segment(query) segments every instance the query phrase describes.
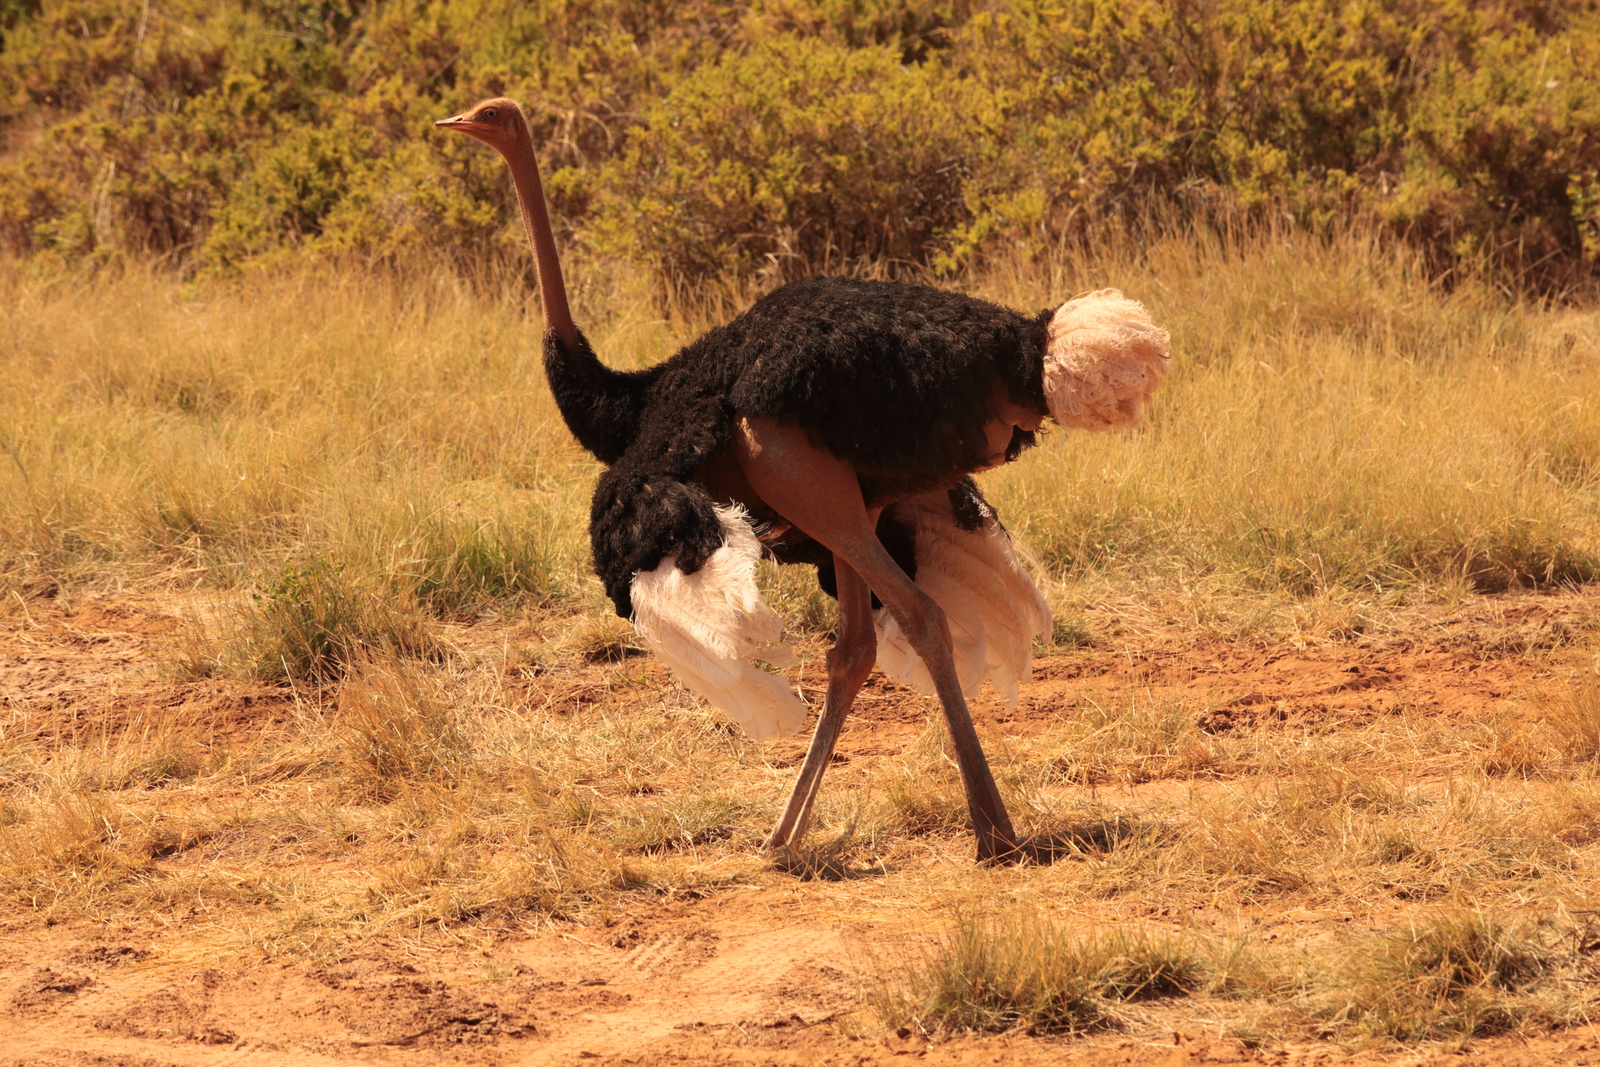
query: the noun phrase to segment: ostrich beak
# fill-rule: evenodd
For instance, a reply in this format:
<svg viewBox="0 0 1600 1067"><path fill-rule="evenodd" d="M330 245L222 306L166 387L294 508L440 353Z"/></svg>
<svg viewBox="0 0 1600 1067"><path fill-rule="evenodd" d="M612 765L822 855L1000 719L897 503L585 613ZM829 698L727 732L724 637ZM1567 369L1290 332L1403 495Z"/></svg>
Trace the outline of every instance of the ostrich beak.
<svg viewBox="0 0 1600 1067"><path fill-rule="evenodd" d="M445 129L455 130L478 136L486 134L493 135L498 129L490 124L476 122L464 114L435 121L435 127Z"/></svg>
<svg viewBox="0 0 1600 1067"><path fill-rule="evenodd" d="M496 147L503 132L499 129L489 124L474 121L466 115L460 115L436 121L434 124L436 128L458 131Z"/></svg>

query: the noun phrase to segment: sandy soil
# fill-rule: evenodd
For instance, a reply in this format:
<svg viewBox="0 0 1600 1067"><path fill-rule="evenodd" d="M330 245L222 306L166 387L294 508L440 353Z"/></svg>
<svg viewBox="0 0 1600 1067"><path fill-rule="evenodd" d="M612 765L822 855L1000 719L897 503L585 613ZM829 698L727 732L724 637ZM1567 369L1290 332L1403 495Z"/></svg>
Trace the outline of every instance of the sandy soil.
<svg viewBox="0 0 1600 1067"><path fill-rule="evenodd" d="M1323 1044L1240 1044L1224 1010L1197 1002L1155 1003L1123 1032L1070 1040L1013 1035L928 1041L910 1033L874 1032L857 1011L873 947L920 935L922 926L873 917L856 922L837 885L758 885L639 907L604 924L556 926L535 936L499 937L486 948L378 936L338 963L193 958L168 920L42 923L10 907L0 929L0 1064L146 1065L416 1063L551 1064L1071 1064L1184 1065L1210 1063L1313 1065L1344 1063L1600 1064L1600 1034L1588 1028L1480 1041L1464 1056L1429 1051L1383 1054ZM985 735L1027 736L1079 703L1134 689L1194 696L1209 707L1205 729L1224 731L1264 721L1362 720L1400 709L1444 719L1473 720L1547 676L1550 639L1595 617L1594 593L1488 601L1439 613L1410 638L1324 645L1255 647L1173 633L1146 637L1141 652L1099 647L1045 656L1016 710L987 706L978 717ZM48 719L59 738L104 736L144 721L154 708L221 742L283 714L293 697L282 690L218 682L172 684L155 669L181 627L166 600L125 595L64 605L39 597L0 623L0 709ZM842 763L906 746L924 727L924 707L889 685L872 684L841 745ZM530 681L581 693L581 678ZM469 639L492 645L495 623L483 623Z"/></svg>

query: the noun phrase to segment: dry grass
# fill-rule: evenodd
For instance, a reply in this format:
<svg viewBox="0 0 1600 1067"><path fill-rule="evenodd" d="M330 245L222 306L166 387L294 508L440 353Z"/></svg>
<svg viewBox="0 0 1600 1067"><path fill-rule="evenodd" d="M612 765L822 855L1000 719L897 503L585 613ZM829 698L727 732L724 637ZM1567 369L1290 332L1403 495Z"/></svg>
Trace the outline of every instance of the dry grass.
<svg viewBox="0 0 1600 1067"><path fill-rule="evenodd" d="M251 603L240 612L233 631L222 634L215 656L206 658L194 673L204 676L219 668L251 679L269 681L307 682L318 685L334 682L372 656L437 658L440 652L438 641L408 590L394 590L389 583L373 579L361 580L346 573L345 567L320 558L299 569L291 569L252 592Z"/></svg>
<svg viewBox="0 0 1600 1067"><path fill-rule="evenodd" d="M1118 1025L1123 1017L1119 1004L1144 999L1185 995L1204 984L1204 968L1193 940L1167 934L1122 931L1094 936L1075 936L1033 913L1014 910L993 913L973 908L956 913L945 932L917 958L906 962L901 980L873 991L873 1005L887 1025L933 1031L1023 1031L1031 1033L1077 1033Z"/></svg>
<svg viewBox="0 0 1600 1067"><path fill-rule="evenodd" d="M425 677L398 661L368 660L339 687L336 732L344 742L343 768L359 792L381 799L392 799L411 783L431 781L452 784L458 782L470 763L471 753L453 715L449 698L434 679Z"/></svg>
<svg viewBox="0 0 1600 1067"><path fill-rule="evenodd" d="M524 320L522 294L488 294L441 276L406 281L375 274L326 272L192 295L162 277L137 273L93 279L95 313L85 314L79 279L33 280L15 268L3 268L7 385L0 388L5 464L0 479L0 574L95 574L274 589L287 577L332 567L356 585L383 583L435 613L474 612L489 602L513 597L533 602L582 593L584 486L594 469L564 434L537 370L537 329ZM660 332L625 319L616 323L644 348Z"/></svg>
<svg viewBox="0 0 1600 1067"><path fill-rule="evenodd" d="M1204 733L1197 727L1198 709L1180 703L1136 698L1124 706L1107 708L1088 700L1066 727L1034 746L1039 756L1033 776L1037 785L1065 782L1099 784L1114 782L1129 784L1165 779L1215 776L1227 773L1235 757L1229 740Z"/></svg>
<svg viewBox="0 0 1600 1067"><path fill-rule="evenodd" d="M319 961L342 958L383 932L484 944L554 922L602 925L650 900L713 896L736 886L805 892L806 907L853 917L936 914L949 899L971 901L927 952L903 958L903 973L872 994L881 1019L926 1030L1009 1029L1075 1032L1141 1022L1167 997L1227 1001L1241 1031L1386 1042L1459 1042L1494 1030L1567 1019L1584 1008L1584 937L1569 918L1600 890L1600 782L1545 729L1530 733L1542 771L1529 778L1481 770L1492 737L1403 713L1313 730L1267 722L1211 736L1178 726L1145 699L1097 708L1012 744L1000 763L1019 823L1050 864L974 869L958 781L932 725L884 756L856 757L829 773L807 851L770 864L754 854L789 788L794 762L737 735L642 659L592 663L569 616L530 616L546 635L525 646L458 647L441 663L375 655L353 665L336 688L300 690L306 699L280 724L220 743L174 720L81 740L28 733L27 708L14 705L1 752L0 893L13 916L131 921L158 914L205 952ZM1060 771L1075 748L1102 770L1099 782ZM1209 745L1204 765L1158 754ZM530 681L519 664L542 664Z"/></svg>
<svg viewBox="0 0 1600 1067"><path fill-rule="evenodd" d="M383 582L430 614L469 615L497 603L599 602L585 569L585 490L596 468L567 437L538 371L538 331L521 278L467 283L443 274L323 270L189 293L158 274L45 278L0 265L7 374L0 390L0 574L13 586L36 576L111 575L263 588L326 563L358 582ZM1065 294L1112 282L1146 301L1176 339L1177 369L1140 434L1058 435L985 482L1011 524L1024 533L1056 576L1154 571L1196 583L1222 578L1195 601L1200 612L1216 593L1242 589L1367 602L1394 587L1501 586L1600 577L1600 426L1593 383L1600 350L1593 315L1516 305L1468 281L1447 293L1427 283L1413 261L1357 232L1325 241L1292 232L1222 235L1158 232L1142 245L1105 243L973 279L973 290L1020 307L1042 307ZM628 279L588 279L580 263L579 314L609 362L626 368L655 361L710 324L710 313L682 308L663 321ZM777 604L807 628L832 625L826 601L798 574L774 580ZM1071 646L1094 636L1069 622L1055 639Z"/></svg>
<svg viewBox="0 0 1600 1067"><path fill-rule="evenodd" d="M1053 291L1113 283L1147 301L1175 336L1175 374L1146 434L1095 437L1062 434L992 479L1003 513L1016 516L1036 550L1054 567L1068 569L1153 561L1192 574L1226 574L1257 588L1307 595L1425 581L1498 589L1517 582L1592 579L1596 574L1595 492L1600 488L1600 427L1592 376L1598 354L1592 316L1544 314L1467 285L1447 295L1423 285L1414 265L1354 235L1317 246L1283 234L1239 240L1188 237L1158 240L1137 257L1103 249L1100 261L1060 260ZM1027 306L1026 282L1019 279L1002 294Z"/></svg>
<svg viewBox="0 0 1600 1067"><path fill-rule="evenodd" d="M1591 669L1580 671L1551 692L1535 695L1534 704L1547 731L1558 749L1574 759L1588 761L1600 760L1600 672Z"/></svg>
<svg viewBox="0 0 1600 1067"><path fill-rule="evenodd" d="M1374 939L1353 952L1346 965L1347 989L1337 1015L1354 1020L1375 1035L1401 1042L1456 1041L1514 1029L1525 1016L1544 1007L1533 997L1519 996L1573 953L1559 953L1551 931L1518 928L1484 912L1464 910L1438 915Z"/></svg>
<svg viewBox="0 0 1600 1067"><path fill-rule="evenodd" d="M210 605L167 679L248 678L294 696L292 713L245 736L214 737L192 721L154 715L117 732L66 732L25 700L0 709L0 900L18 917L162 917L207 951L323 961L383 932L480 941L553 922L604 923L642 901L782 885L822 911L928 917L950 898L976 902L878 1003L887 1016L917 1027L1080 1031L1135 1018L1141 995L1225 998L1263 1026L1359 1040L1456 1042L1491 1029L1570 1017L1581 991L1566 921L1600 890L1600 707L1593 675L1568 666L1594 649L1597 624L1540 629L1482 626L1475 655L1548 657L1563 679L1470 725L1402 706L1374 716L1201 728L1230 694L1084 696L1041 730L1009 737L995 759L1008 800L1049 864L975 871L960 782L938 727L832 770L813 819L811 849L773 866L754 855L787 790L800 749L752 744L670 682L611 616L587 570L584 518L594 465L569 441L543 385L522 285L332 270L192 293L157 275L42 278L0 269L0 597L22 618L39 597L107 586L205 591ZM1179 364L1146 432L1104 437L1059 434L984 485L1045 560L1057 650L1134 649L1156 632L1239 645L1401 641L1434 625L1418 605L1474 602L1471 589L1600 577L1600 350L1592 314L1511 305L1467 282L1448 294L1424 284L1407 260L1362 240L1265 233L1238 238L1156 236L1142 249L1106 247L975 279L976 290L1026 308L1109 282L1145 299L1178 340ZM621 284L579 291L580 316L614 365L646 364L707 324L692 311L663 322ZM794 567L762 576L814 668L833 605ZM1110 924L1104 937L1072 935L1063 910Z"/></svg>

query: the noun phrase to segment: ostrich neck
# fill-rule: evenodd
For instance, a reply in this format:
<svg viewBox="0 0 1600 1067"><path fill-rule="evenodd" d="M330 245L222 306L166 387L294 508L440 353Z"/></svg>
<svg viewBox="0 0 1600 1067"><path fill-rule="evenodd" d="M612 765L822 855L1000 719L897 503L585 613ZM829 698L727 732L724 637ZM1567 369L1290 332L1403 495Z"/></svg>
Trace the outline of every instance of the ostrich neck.
<svg viewBox="0 0 1600 1067"><path fill-rule="evenodd" d="M505 155L513 177L523 223L534 254L547 328L555 333L569 346L577 345L577 334L570 312L556 247L549 220L536 158L529 134L525 134L515 139Z"/></svg>

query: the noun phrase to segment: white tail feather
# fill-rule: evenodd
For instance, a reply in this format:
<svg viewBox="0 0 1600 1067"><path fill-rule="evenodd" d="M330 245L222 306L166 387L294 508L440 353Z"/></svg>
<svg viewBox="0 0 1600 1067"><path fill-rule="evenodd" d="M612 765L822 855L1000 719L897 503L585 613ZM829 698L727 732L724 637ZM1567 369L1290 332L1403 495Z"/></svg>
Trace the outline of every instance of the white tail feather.
<svg viewBox="0 0 1600 1067"><path fill-rule="evenodd" d="M1111 288L1075 298L1057 309L1050 324L1044 364L1044 389L1051 414L1062 426L1098 430L1135 426L1155 389L1170 367L1170 334L1153 324L1144 306Z"/></svg>
<svg viewBox="0 0 1600 1067"><path fill-rule="evenodd" d="M726 712L752 738L763 739L795 732L804 724L806 710L785 680L748 662L755 657L781 667L793 661L793 652L782 640L782 622L761 597L753 572L761 550L744 510L736 506L716 509L724 529L725 542L694 575L686 575L676 566L676 555L666 556L655 569L635 575L631 587L635 626L652 652L664 661L687 687Z"/></svg>
<svg viewBox="0 0 1600 1067"><path fill-rule="evenodd" d="M950 629L956 670L964 693L972 699L986 680L1013 705L1018 698L1018 684L1031 676L1033 637L1050 632L1051 612L1005 530L994 517L986 517L980 529L968 532L956 524L947 493L925 494L896 504L896 516L913 528L917 565L915 583L943 609ZM880 608L876 616L878 666L889 678L907 683L928 694L934 691L930 674L891 614Z"/></svg>

